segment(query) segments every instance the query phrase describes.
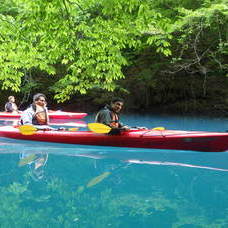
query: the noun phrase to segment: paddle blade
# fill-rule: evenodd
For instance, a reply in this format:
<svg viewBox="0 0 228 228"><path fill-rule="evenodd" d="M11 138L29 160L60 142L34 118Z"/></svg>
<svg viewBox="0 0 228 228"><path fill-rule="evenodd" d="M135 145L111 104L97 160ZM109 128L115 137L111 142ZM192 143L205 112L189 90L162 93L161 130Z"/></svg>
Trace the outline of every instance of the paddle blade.
<svg viewBox="0 0 228 228"><path fill-rule="evenodd" d="M104 173L94 178L87 183L86 187L89 188L101 182L102 181L112 173L110 172L104 172Z"/></svg>
<svg viewBox="0 0 228 228"><path fill-rule="evenodd" d="M158 130L161 131L166 129L163 127L156 127L151 130Z"/></svg>
<svg viewBox="0 0 228 228"><path fill-rule="evenodd" d="M31 125L23 125L18 128L21 133L21 134L26 135L32 135L36 133L37 130L38 129Z"/></svg>
<svg viewBox="0 0 228 228"><path fill-rule="evenodd" d="M92 131L96 133L109 133L111 129L109 126L99 123L89 123L88 126L88 128Z"/></svg>
<svg viewBox="0 0 228 228"><path fill-rule="evenodd" d="M68 128L68 131L76 131L80 128Z"/></svg>
<svg viewBox="0 0 228 228"><path fill-rule="evenodd" d="M20 167L28 164L32 162L37 158L35 154L31 154L26 157L20 160L18 166Z"/></svg>

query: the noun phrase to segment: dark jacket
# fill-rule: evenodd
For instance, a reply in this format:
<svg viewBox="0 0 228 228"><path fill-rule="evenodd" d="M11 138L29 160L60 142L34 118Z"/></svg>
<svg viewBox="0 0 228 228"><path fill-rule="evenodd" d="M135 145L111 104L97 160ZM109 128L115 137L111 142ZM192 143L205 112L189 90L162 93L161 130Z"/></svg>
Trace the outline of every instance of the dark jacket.
<svg viewBox="0 0 228 228"><path fill-rule="evenodd" d="M9 102L8 101L5 105L5 110L6 112L10 112L17 111L17 107L15 103Z"/></svg>
<svg viewBox="0 0 228 228"><path fill-rule="evenodd" d="M119 114L114 112L109 105L106 105L105 107L98 112L95 118L95 122L102 123L111 127L113 127L112 124L114 122L118 123L118 127L120 128L124 126L123 125L120 121L119 118ZM113 118L114 116L118 118Z"/></svg>

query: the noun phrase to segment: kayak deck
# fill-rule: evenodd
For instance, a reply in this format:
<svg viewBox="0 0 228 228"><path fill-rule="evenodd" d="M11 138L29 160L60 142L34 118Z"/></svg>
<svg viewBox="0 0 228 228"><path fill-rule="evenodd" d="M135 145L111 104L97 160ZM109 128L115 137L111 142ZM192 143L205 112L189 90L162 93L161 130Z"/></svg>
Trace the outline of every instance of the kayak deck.
<svg viewBox="0 0 228 228"><path fill-rule="evenodd" d="M162 149L185 150L201 151L210 152L219 152L228 150L228 133L209 132L187 131L165 130L161 131L155 130L132 130L123 132L119 135L96 134L90 131L55 131L51 130L47 131L39 130L35 134L31 135L24 135L20 133L18 129L12 126L5 126L0 128L0 136L9 138L27 140L61 143L74 144L90 145L105 146L126 147L141 148Z"/></svg>

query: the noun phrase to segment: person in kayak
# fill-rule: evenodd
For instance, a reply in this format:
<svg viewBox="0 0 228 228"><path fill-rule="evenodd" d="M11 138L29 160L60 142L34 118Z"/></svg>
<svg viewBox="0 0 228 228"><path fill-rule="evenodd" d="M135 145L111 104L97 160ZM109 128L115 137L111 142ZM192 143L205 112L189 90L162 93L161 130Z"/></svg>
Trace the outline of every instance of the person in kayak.
<svg viewBox="0 0 228 228"><path fill-rule="evenodd" d="M8 101L5 105L5 112L15 113L19 113L18 107L17 106L15 102L15 97L13 96L9 96L8 99Z"/></svg>
<svg viewBox="0 0 228 228"><path fill-rule="evenodd" d="M48 126L47 125L49 124L48 111L46 106L47 104L45 95L41 93L38 93L33 96L33 102L22 114L20 120L20 124L23 125L38 125L37 128L40 129L52 129Z"/></svg>
<svg viewBox="0 0 228 228"><path fill-rule="evenodd" d="M110 134L119 134L121 131L130 129L129 128L129 127L120 122L120 119L119 114L124 104L124 100L121 98L115 98L111 101L110 105L105 105L105 107L100 110L97 114L95 118L95 122L104 124L112 128Z"/></svg>

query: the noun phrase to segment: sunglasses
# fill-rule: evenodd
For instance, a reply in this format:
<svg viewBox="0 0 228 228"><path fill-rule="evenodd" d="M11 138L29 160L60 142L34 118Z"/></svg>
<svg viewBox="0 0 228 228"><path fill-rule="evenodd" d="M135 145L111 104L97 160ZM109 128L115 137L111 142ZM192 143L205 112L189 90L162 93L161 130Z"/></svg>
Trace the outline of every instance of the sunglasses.
<svg viewBox="0 0 228 228"><path fill-rule="evenodd" d="M43 102L47 102L46 101L45 99L39 99L39 101Z"/></svg>

